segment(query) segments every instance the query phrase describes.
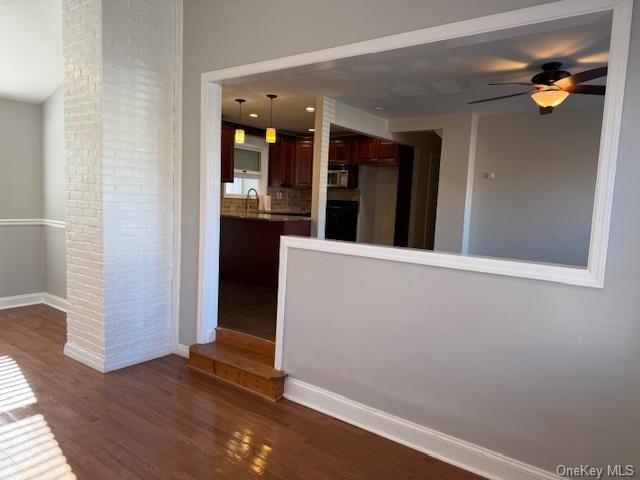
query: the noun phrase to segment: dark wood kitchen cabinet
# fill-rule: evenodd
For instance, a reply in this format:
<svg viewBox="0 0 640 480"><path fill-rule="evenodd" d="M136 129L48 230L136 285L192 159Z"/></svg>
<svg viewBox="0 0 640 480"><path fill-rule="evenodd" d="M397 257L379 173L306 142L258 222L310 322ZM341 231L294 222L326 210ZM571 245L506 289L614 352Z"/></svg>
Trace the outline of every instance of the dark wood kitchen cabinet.
<svg viewBox="0 0 640 480"><path fill-rule="evenodd" d="M296 142L295 169L294 167L295 177L294 186L299 187L308 187L312 185L313 169L313 139L307 139L297 139Z"/></svg>
<svg viewBox="0 0 640 480"><path fill-rule="evenodd" d="M287 235L310 236L311 221L301 217L295 220L261 220L259 216L242 218L230 216L222 216L220 222L220 279L225 280L239 282L276 289L278 285L278 274L280 243L281 236Z"/></svg>
<svg viewBox="0 0 640 480"><path fill-rule="evenodd" d="M379 165L388 164L397 164L399 160L399 145L389 140L385 140L369 137L361 137L354 140L355 156L355 161L359 164Z"/></svg>
<svg viewBox="0 0 640 480"><path fill-rule="evenodd" d="M234 183L234 127L230 125L224 124L222 125L221 140L221 181L224 183Z"/></svg>
<svg viewBox="0 0 640 480"><path fill-rule="evenodd" d="M278 139L276 143L270 145L269 150L269 178L268 183L270 187L308 187L312 185L313 169L313 139L307 138L298 138L282 135Z"/></svg>
<svg viewBox="0 0 640 480"><path fill-rule="evenodd" d="M398 144L388 140L377 139L377 144L376 163L395 163L399 161L399 146Z"/></svg>
<svg viewBox="0 0 640 480"><path fill-rule="evenodd" d="M377 139L370 137L359 137L353 141L353 147L355 151L354 157L355 163L360 164L365 164L374 162L376 156L377 150Z"/></svg>
<svg viewBox="0 0 640 480"><path fill-rule="evenodd" d="M294 186L294 172L296 149L295 139L291 137L280 135L276 142L269 145L269 174L268 185L271 187L290 187Z"/></svg>
<svg viewBox="0 0 640 480"><path fill-rule="evenodd" d="M352 139L348 138L335 138L329 140L329 165L348 165L352 163L351 152Z"/></svg>

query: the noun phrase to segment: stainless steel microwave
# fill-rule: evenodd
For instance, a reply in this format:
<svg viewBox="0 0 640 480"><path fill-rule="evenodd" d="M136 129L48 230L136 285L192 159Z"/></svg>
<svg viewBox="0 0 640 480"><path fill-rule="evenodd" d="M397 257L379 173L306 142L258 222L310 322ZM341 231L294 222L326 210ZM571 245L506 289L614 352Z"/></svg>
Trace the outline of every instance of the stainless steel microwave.
<svg viewBox="0 0 640 480"><path fill-rule="evenodd" d="M333 170L328 170L328 187L342 187L346 188L348 185L348 171L345 169L337 169Z"/></svg>

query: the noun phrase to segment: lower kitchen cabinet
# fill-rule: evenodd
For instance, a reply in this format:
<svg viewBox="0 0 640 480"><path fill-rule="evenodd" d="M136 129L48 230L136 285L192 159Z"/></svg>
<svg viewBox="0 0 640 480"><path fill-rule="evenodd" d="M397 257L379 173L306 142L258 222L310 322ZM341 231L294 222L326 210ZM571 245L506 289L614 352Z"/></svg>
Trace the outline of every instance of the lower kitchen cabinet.
<svg viewBox="0 0 640 480"><path fill-rule="evenodd" d="M278 221L247 217L222 216L220 224L220 279L240 282L277 289L278 281L278 274L280 239L281 235L289 235L310 236L311 230L311 221L307 219L286 220Z"/></svg>

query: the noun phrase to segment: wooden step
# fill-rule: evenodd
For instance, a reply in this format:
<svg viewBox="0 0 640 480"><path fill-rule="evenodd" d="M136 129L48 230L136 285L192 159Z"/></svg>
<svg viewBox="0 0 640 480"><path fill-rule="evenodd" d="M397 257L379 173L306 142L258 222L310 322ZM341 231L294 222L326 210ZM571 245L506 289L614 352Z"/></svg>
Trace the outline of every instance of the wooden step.
<svg viewBox="0 0 640 480"><path fill-rule="evenodd" d="M275 357L275 342L259 337L229 329L218 327L216 330L216 340L218 343L222 343L233 346L256 353L263 356L270 358L272 364Z"/></svg>
<svg viewBox="0 0 640 480"><path fill-rule="evenodd" d="M272 358L237 346L218 341L206 344L197 344L190 347L189 366L192 370L200 372L210 376L224 380L245 389L258 394L275 402L283 396L285 373L274 368Z"/></svg>

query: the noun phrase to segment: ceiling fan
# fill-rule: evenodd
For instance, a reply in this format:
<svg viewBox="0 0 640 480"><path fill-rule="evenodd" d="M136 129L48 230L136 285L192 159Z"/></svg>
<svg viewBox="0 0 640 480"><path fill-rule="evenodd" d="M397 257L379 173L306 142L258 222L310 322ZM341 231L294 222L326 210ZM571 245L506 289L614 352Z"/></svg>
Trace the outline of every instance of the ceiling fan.
<svg viewBox="0 0 640 480"><path fill-rule="evenodd" d="M572 93L578 94L605 95L606 87L602 85L581 85L585 82L607 76L607 67L600 67L572 75L569 71L561 70L562 62L546 62L541 67L543 71L533 76L530 83L515 83L511 82L501 83L492 83L488 85L530 85L536 88L532 91L528 91L468 102L468 104L474 104L530 94L535 103L539 106L540 115L549 114L559 105Z"/></svg>

